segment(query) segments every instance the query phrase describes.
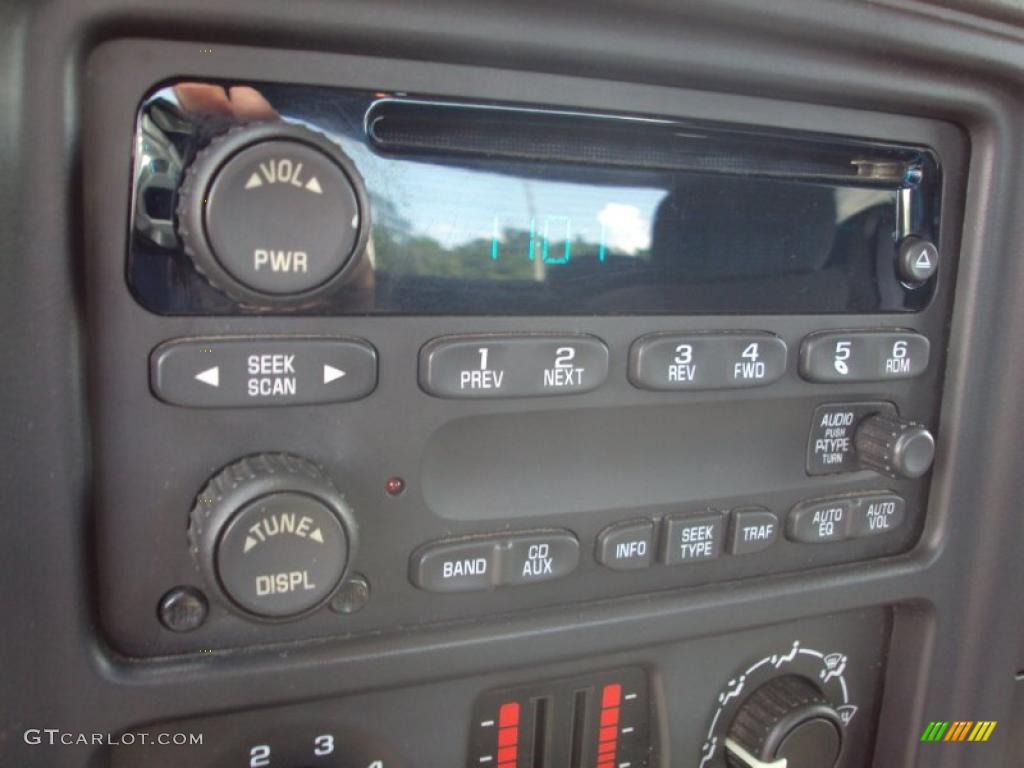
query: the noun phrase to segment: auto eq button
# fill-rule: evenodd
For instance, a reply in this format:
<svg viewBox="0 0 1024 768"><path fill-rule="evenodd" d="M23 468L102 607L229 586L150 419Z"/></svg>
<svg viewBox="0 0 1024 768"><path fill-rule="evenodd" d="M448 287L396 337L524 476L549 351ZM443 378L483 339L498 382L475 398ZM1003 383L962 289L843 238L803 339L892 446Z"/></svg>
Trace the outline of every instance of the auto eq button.
<svg viewBox="0 0 1024 768"><path fill-rule="evenodd" d="M168 341L156 348L150 356L150 386L158 398L170 404L194 407L253 407L310 404L349 401L364 397L375 389L377 377L377 357L375 349L364 341L352 339L269 337L217 337Z"/></svg>
<svg viewBox="0 0 1024 768"><path fill-rule="evenodd" d="M790 511L787 524L787 537L792 541L815 544L841 541L849 537L852 502L848 499L826 499L806 502L799 504Z"/></svg>

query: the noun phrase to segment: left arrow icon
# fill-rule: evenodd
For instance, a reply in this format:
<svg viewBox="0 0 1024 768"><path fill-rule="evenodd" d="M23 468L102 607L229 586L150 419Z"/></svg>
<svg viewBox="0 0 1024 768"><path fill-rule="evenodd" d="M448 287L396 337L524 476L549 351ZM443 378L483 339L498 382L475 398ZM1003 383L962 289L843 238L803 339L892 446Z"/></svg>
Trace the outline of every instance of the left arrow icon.
<svg viewBox="0 0 1024 768"><path fill-rule="evenodd" d="M215 366L196 374L194 378L199 381L213 387L219 387L219 366Z"/></svg>

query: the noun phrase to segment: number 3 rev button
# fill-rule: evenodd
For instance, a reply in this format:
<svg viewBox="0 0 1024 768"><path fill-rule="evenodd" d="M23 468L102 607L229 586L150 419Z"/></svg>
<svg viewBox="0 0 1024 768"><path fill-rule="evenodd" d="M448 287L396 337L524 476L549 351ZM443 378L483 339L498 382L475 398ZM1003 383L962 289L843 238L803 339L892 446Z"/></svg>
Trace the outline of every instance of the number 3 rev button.
<svg viewBox="0 0 1024 768"><path fill-rule="evenodd" d="M722 333L684 334L655 334L641 338L634 343L630 352L629 379L636 387L655 390L714 389L755 387L769 384L779 379L786 370L787 348L783 340L769 333Z"/></svg>

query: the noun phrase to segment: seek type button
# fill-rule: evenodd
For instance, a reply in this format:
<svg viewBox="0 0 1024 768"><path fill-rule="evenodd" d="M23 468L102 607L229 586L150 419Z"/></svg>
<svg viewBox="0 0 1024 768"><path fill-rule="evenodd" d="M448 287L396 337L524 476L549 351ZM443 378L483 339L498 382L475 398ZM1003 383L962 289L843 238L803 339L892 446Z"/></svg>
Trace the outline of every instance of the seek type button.
<svg viewBox="0 0 1024 768"><path fill-rule="evenodd" d="M150 362L151 388L160 399L171 404L196 407L268 406L309 404L352 400L367 396L376 386L377 369L376 352L368 343L358 340L321 338L281 337L218 337L206 339L191 339L166 342L153 351Z"/></svg>
<svg viewBox="0 0 1024 768"><path fill-rule="evenodd" d="M666 518L664 525L664 541L663 562L667 565L671 565L715 559L720 556L724 535L724 515L718 512L710 512L705 514Z"/></svg>
<svg viewBox="0 0 1024 768"><path fill-rule="evenodd" d="M824 543L844 540L849 536L852 502L848 499L828 499L800 503L789 512L787 527L787 535L790 540L803 543Z"/></svg>
<svg viewBox="0 0 1024 768"><path fill-rule="evenodd" d="M500 545L501 573L499 583L503 586L512 586L556 579L567 575L576 569L579 561L579 543L575 536L567 531L540 532L512 535L503 539Z"/></svg>

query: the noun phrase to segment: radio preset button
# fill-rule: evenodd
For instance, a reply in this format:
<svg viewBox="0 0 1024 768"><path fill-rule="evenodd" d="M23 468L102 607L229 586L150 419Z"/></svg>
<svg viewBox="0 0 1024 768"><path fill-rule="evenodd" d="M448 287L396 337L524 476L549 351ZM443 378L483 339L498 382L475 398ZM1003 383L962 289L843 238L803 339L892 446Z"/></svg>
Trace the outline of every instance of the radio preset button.
<svg viewBox="0 0 1024 768"><path fill-rule="evenodd" d="M865 418L880 413L896 416L896 406L886 402L824 403L815 409L808 438L806 471L809 476L858 471L863 468L855 449L855 431Z"/></svg>
<svg viewBox="0 0 1024 768"><path fill-rule="evenodd" d="M636 570L649 568L653 561L654 533L654 523L649 520L638 520L614 524L604 529L598 536L596 548L596 558L599 563L614 570Z"/></svg>
<svg viewBox="0 0 1024 768"><path fill-rule="evenodd" d="M927 369L930 353L930 343L925 336L912 332L890 331L818 332L806 338L802 345L800 359L800 374L807 380L826 383L845 381L863 382L913 378L922 374Z"/></svg>
<svg viewBox="0 0 1024 768"><path fill-rule="evenodd" d="M412 582L421 589L437 592L454 592L484 590L497 586L496 563L497 539L476 539L459 541L443 542L427 545L412 556L410 577Z"/></svg>
<svg viewBox="0 0 1024 768"><path fill-rule="evenodd" d="M815 544L840 541L849 537L852 503L849 499L828 499L800 503L790 511L787 524L787 537L792 541Z"/></svg>
<svg viewBox="0 0 1024 768"><path fill-rule="evenodd" d="M375 349L364 341L320 338L253 337L171 340L154 349L150 361L150 381L154 394L168 404L196 407L279 406L348 401L364 397L375 389L377 377L377 358Z"/></svg>
<svg viewBox="0 0 1024 768"><path fill-rule="evenodd" d="M852 536L860 538L889 532L900 527L904 521L906 504L904 499L899 495L890 493L884 493L857 497L857 503L852 512L850 532Z"/></svg>
<svg viewBox="0 0 1024 768"><path fill-rule="evenodd" d="M567 575L576 569L579 561L579 543L575 536L567 531L540 532L512 535L504 538L501 543L499 555L501 566L499 581L500 586L515 586L556 579Z"/></svg>
<svg viewBox="0 0 1024 768"><path fill-rule="evenodd" d="M460 398L532 397L586 392L599 386L607 379L609 355L606 345L598 338L584 334L564 335L535 334L518 336L484 335L446 337L433 340L421 350L419 366L420 386L428 393L439 397Z"/></svg>
<svg viewBox="0 0 1024 768"><path fill-rule="evenodd" d="M743 555L758 552L770 547L777 541L779 522L778 517L771 511L761 508L734 509L731 514L732 522L729 546L729 552L734 555Z"/></svg>
<svg viewBox="0 0 1024 768"><path fill-rule="evenodd" d="M703 514L667 517L664 522L664 546L662 560L667 565L672 565L716 559L721 554L724 535L724 515L719 512L710 512Z"/></svg>
<svg viewBox="0 0 1024 768"><path fill-rule="evenodd" d="M744 334L732 333L658 334L639 338L630 349L629 380L637 387L654 390L742 388L767 385L781 378L786 369L787 348L783 340L769 333Z"/></svg>

